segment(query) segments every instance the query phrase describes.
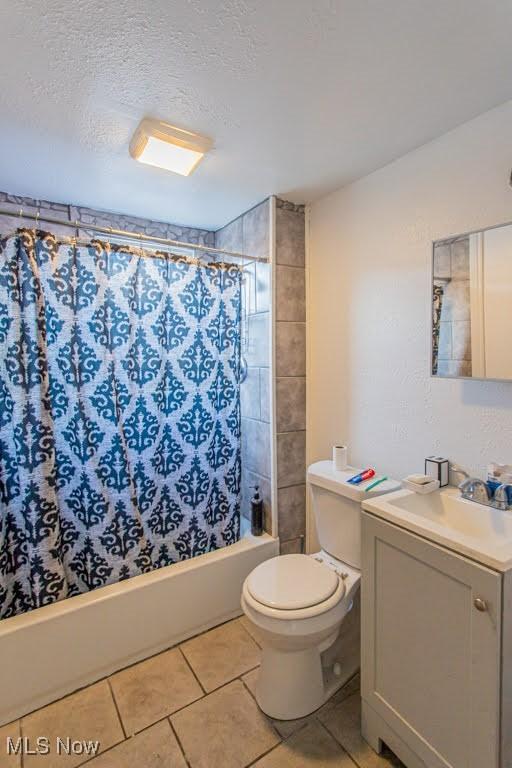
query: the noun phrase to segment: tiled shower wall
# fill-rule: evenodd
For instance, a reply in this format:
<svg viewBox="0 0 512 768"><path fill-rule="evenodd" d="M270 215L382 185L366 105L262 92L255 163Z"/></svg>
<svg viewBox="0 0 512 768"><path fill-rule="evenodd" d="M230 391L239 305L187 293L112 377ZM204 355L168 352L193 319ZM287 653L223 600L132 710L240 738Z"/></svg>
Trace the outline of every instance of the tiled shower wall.
<svg viewBox="0 0 512 768"><path fill-rule="evenodd" d="M275 269L276 292L275 297L275 317L276 361L275 365L276 405L278 530L281 543L281 554L294 553L302 550L305 533L306 505L305 465L306 439L306 320L305 291L305 208L277 199L275 215L276 264Z"/></svg>
<svg viewBox="0 0 512 768"><path fill-rule="evenodd" d="M270 267L269 263L248 262L244 269L243 313L243 354L247 363L247 376L241 387L242 435L242 514L250 519L250 501L254 491L254 485L258 485L263 498L265 515L265 529L271 533L271 480L270 369L271 354L270 343ZM270 200L266 200L216 232L215 245L219 248L241 252L250 256L268 258L270 253Z"/></svg>
<svg viewBox="0 0 512 768"><path fill-rule="evenodd" d="M182 226L109 212L102 211L69 204L58 203L13 195L0 191L0 207L12 209L14 216L0 216L0 233L4 234L20 226L34 226L34 221L20 218L19 213L20 209L30 214L40 213L41 217L48 216L53 218L84 222L84 224L102 226L136 232L152 236L184 241L192 244L209 245L214 246L214 233L208 230L191 228ZM59 228L55 225L48 225L52 232L69 236L73 234L73 229L66 227L59 232ZM41 228L45 229L43 221Z"/></svg>

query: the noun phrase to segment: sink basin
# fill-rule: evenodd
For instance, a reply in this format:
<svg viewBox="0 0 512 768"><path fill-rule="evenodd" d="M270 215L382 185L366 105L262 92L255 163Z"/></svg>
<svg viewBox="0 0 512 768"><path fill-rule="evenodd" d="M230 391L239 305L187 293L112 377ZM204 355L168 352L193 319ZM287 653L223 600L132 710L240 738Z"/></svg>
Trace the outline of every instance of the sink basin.
<svg viewBox="0 0 512 768"><path fill-rule="evenodd" d="M365 510L444 546L475 559L497 570L504 571L512 567L512 512L502 511L463 499L458 489L451 488L423 495L407 490L403 490L364 502L362 506Z"/></svg>

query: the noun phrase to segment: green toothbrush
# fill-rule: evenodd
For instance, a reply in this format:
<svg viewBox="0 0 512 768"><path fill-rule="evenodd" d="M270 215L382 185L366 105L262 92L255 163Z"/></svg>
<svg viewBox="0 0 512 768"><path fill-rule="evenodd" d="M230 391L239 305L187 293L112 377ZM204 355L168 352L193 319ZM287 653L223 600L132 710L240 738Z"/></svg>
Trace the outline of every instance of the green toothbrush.
<svg viewBox="0 0 512 768"><path fill-rule="evenodd" d="M387 476L383 476L372 483L365 489L365 493L371 490L377 486L381 483L389 479L388 478Z"/></svg>

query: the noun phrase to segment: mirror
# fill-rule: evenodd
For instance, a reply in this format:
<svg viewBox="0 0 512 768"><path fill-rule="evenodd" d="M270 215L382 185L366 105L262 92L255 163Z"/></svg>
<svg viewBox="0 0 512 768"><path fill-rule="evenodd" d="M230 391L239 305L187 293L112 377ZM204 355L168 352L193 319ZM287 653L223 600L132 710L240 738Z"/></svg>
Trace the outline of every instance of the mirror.
<svg viewBox="0 0 512 768"><path fill-rule="evenodd" d="M508 224L433 242L431 358L432 375L437 377L512 380L512 224Z"/></svg>

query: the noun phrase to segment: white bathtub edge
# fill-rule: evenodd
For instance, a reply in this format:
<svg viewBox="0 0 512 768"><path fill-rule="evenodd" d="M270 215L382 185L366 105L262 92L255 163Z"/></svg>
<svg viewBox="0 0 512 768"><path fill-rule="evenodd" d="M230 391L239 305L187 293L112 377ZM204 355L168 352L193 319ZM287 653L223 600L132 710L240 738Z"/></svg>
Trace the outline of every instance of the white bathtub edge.
<svg viewBox="0 0 512 768"><path fill-rule="evenodd" d="M241 615L240 598L243 581L250 571L261 562L279 553L279 540L265 534L260 537L245 535L237 544L164 568L6 620L0 624L0 657L3 661L2 682L0 689L0 726L133 664L169 648L201 632Z"/></svg>

